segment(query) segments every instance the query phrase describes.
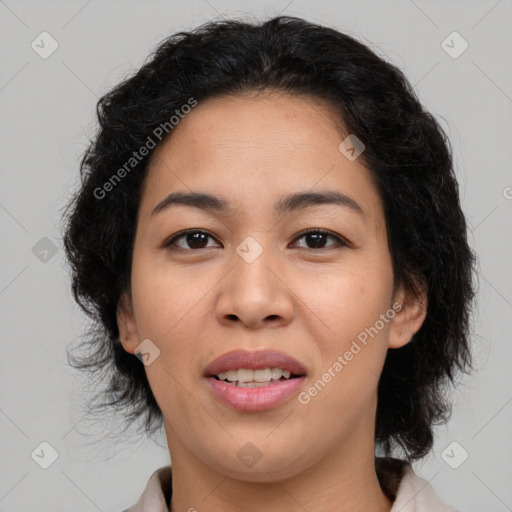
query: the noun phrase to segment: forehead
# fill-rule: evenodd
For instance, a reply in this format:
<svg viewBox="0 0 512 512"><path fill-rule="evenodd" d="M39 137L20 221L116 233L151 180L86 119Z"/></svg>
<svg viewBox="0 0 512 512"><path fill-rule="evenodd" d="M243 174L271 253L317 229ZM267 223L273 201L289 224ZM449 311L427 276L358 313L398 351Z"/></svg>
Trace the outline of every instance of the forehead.
<svg viewBox="0 0 512 512"><path fill-rule="evenodd" d="M322 100L306 96L293 96L279 92L263 92L215 97L199 103L172 131L169 138L157 148L154 155L154 160L172 150L175 157L185 156L194 160L206 156L224 160L235 159L239 156L277 161L290 157L288 150L292 148L298 159L305 153L312 153L312 146L325 149L328 144L341 141L340 124L338 117L328 103Z"/></svg>
<svg viewBox="0 0 512 512"><path fill-rule="evenodd" d="M155 149L150 162L143 200L146 214L166 195L174 190L198 190L230 198L242 208L247 205L246 196L268 200L268 196L319 188L336 190L362 198L374 209L379 200L369 172L361 162L348 160L337 147L346 136L340 117L328 103L320 99L272 92L257 95L251 94L217 97L201 102L174 127L169 137Z"/></svg>

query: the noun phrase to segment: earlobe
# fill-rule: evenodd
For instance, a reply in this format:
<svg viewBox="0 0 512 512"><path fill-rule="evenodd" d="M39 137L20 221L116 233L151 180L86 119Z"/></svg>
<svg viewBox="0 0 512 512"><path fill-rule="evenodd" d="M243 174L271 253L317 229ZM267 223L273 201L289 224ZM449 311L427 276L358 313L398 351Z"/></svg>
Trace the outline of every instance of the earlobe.
<svg viewBox="0 0 512 512"><path fill-rule="evenodd" d="M135 348L139 345L136 324L133 309L132 300L125 291L121 296L118 302L116 313L120 341L124 349L128 352L132 354L135 352Z"/></svg>
<svg viewBox="0 0 512 512"><path fill-rule="evenodd" d="M410 342L414 334L419 331L426 317L427 309L427 288L424 284L420 290L419 296L415 295L412 291L407 292L401 286L395 297L395 303L399 303L401 306L400 310L396 313L391 323L388 341L388 347L393 349L400 348Z"/></svg>

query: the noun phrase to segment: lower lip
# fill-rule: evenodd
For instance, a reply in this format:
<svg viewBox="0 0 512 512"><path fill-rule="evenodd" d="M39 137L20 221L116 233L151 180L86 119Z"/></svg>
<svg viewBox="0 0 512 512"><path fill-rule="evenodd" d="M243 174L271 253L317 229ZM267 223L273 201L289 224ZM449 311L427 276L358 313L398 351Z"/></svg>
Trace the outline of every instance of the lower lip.
<svg viewBox="0 0 512 512"><path fill-rule="evenodd" d="M207 379L214 393L218 399L226 405L236 410L243 411L259 411L269 409L275 407L288 399L297 392L305 380L306 376L303 376L281 381L264 387L248 388L238 387L212 377L208 377Z"/></svg>

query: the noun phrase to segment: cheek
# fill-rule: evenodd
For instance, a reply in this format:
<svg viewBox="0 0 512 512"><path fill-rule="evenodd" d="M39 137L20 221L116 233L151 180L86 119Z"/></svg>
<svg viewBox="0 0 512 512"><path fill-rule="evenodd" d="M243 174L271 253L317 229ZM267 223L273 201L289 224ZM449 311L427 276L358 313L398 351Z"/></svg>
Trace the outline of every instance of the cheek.
<svg viewBox="0 0 512 512"><path fill-rule="evenodd" d="M149 339L158 347L159 353L157 358L149 365L145 367L146 374L157 403L163 411L180 410L191 406L186 400L187 394L183 388L187 388L195 376L199 375L200 370L198 366L199 343L205 332L203 322L206 314L203 310L205 296L213 283L189 281L178 272L169 270L170 266L160 265L140 257L134 258L132 278L132 295L136 317L136 321L139 340Z"/></svg>
<svg viewBox="0 0 512 512"><path fill-rule="evenodd" d="M341 343L355 337L367 328L374 325L381 315L387 311L390 306L392 291L392 279L383 273L369 271L367 266L360 269L352 269L345 271L333 272L313 282L303 282L299 292L303 302L316 316L318 325L323 325L322 335L319 339L337 340Z"/></svg>
<svg viewBox="0 0 512 512"><path fill-rule="evenodd" d="M386 355L388 335L392 316L389 312L392 289L392 276L383 270L368 271L370 265L362 265L360 269L352 266L349 271L336 273L339 277L335 278L331 275L319 289L322 293L312 293L310 288L304 287L301 293L305 296L304 301L316 315L311 317L309 328L310 334L315 340L316 347L321 357L321 366L312 384L320 380L316 386L318 390L317 406L324 407L342 408L349 404L357 409L357 405L367 402L375 391ZM313 388L312 393L315 397L317 392Z"/></svg>
<svg viewBox="0 0 512 512"><path fill-rule="evenodd" d="M172 266L162 258L152 258L150 253L134 257L132 277L132 293L136 314L137 328L140 334L150 339L154 339L157 344L166 344L178 335L182 337L190 337L198 327L201 317L198 312L201 308L202 301L215 282L214 276L206 276L200 280L189 278L177 268Z"/></svg>

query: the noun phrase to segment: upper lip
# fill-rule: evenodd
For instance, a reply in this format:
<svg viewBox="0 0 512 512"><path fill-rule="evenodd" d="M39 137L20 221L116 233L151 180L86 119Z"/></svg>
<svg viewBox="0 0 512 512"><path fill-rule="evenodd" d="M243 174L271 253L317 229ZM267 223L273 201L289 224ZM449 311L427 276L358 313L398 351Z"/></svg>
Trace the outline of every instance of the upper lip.
<svg viewBox="0 0 512 512"><path fill-rule="evenodd" d="M271 350L259 350L255 351L243 350L235 350L226 353L218 357L209 363L205 369L204 375L208 377L213 376L225 371L237 369L250 369L279 368L290 371L293 375L306 375L306 368L296 359L282 352Z"/></svg>

